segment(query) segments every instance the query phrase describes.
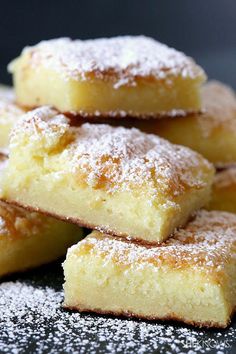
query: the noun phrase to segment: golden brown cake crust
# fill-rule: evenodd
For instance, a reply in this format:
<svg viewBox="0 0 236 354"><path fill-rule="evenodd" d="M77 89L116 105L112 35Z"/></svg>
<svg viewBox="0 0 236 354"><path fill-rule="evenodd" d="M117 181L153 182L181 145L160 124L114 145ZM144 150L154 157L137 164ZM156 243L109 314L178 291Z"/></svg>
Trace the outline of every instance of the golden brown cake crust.
<svg viewBox="0 0 236 354"><path fill-rule="evenodd" d="M224 325L220 323L212 322L205 322L189 321L184 318L182 318L175 314L170 315L161 317L137 315L131 312L127 311L123 312L121 311L117 312L111 311L105 311L101 309L86 309L83 307L78 306L80 305L74 306L68 306L65 304L63 304L63 308L67 310L74 311L74 310L78 311L82 313L96 313L102 315L114 316L116 317L137 318L142 320L155 321L173 321L187 324L196 327L203 328L201 327L210 328L226 328L230 323L233 316L236 311L236 309L234 309L234 310L229 318L227 323Z"/></svg>
<svg viewBox="0 0 236 354"><path fill-rule="evenodd" d="M65 38L43 41L32 47L26 47L22 53L29 56L29 65L35 67L42 65L60 73L66 80L70 79L75 80L91 80L95 79L112 81L115 89L125 85L132 86L136 85L137 80L145 80L152 82L156 79L166 81L171 77L176 77L181 76L184 78L194 78L200 75L204 76L203 70L195 64L195 62L182 53L166 46L150 38L143 36L122 36L124 37L107 38L103 38L91 40L73 40Z"/></svg>
<svg viewBox="0 0 236 354"><path fill-rule="evenodd" d="M3 153L0 151L0 172L3 167L1 166L3 166L3 162L7 160L7 155Z"/></svg>
<svg viewBox="0 0 236 354"><path fill-rule="evenodd" d="M164 112L150 112L146 114L130 111L116 110L106 112L102 112L98 111L91 113L85 111L67 112L69 111L61 111L64 115L71 119L75 125L80 125L86 122L97 123L103 123L116 125L121 120L119 119L125 118L123 125L131 127L135 125L131 123L137 121L148 121L154 119L178 118L191 116L200 115L204 113L204 110L187 110L175 109L170 111ZM22 108L24 111L28 111L39 108L41 106L23 106L17 101L18 106Z"/></svg>

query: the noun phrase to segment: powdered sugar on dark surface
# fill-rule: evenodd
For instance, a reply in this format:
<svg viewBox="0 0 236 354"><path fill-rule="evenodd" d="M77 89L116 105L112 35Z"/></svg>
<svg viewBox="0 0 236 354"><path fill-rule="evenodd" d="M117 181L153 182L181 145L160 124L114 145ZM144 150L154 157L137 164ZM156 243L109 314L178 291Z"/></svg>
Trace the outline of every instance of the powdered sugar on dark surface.
<svg viewBox="0 0 236 354"><path fill-rule="evenodd" d="M89 315L69 312L62 309L63 293L61 287L63 276L60 262L50 266L46 266L23 275L11 277L2 281L0 285L0 324L1 328L0 341L0 353L7 353L91 353L174 353L234 353L236 349L236 323L226 330L215 330L195 329L191 327L170 323L136 321L111 317Z"/></svg>

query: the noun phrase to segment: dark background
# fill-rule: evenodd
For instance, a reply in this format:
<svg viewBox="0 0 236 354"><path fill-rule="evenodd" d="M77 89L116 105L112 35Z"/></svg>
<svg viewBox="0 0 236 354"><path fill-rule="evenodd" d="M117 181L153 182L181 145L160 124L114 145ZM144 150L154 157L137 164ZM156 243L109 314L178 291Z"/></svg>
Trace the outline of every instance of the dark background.
<svg viewBox="0 0 236 354"><path fill-rule="evenodd" d="M16 0L0 1L0 82L9 83L11 79L6 70L6 65L10 60L18 55L24 46L37 43L41 40L63 36L68 36L74 38L89 38L127 34L143 34L151 36L192 56L205 68L209 77L221 80L236 88L236 0L145 0L89 0L85 1L73 0L56 1L44 0Z"/></svg>

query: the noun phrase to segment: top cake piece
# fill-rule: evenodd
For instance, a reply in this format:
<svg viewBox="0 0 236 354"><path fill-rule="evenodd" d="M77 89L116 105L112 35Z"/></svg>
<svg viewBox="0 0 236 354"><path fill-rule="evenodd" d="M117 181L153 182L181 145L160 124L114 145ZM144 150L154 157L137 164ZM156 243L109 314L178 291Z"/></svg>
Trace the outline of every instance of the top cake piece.
<svg viewBox="0 0 236 354"><path fill-rule="evenodd" d="M128 115L141 118L150 117L159 117L163 115L178 114L183 115L187 111L199 111L201 107L200 100L200 86L205 80L205 75L202 69L196 65L192 59L173 49L150 38L142 36L126 36L122 37L88 40L73 40L65 38L43 41L35 46L25 48L20 56L10 64L9 69L13 74L17 98L18 102L26 106L32 107L49 104L63 112L70 112L80 116L124 117Z"/></svg>
<svg viewBox="0 0 236 354"><path fill-rule="evenodd" d="M61 218L115 235L137 239L152 243L160 242L165 239L178 227L184 224L193 212L208 202L214 173L212 165L200 155L185 147L174 145L156 136L143 133L136 129L130 129L102 124L85 124L74 126L67 117L48 107L44 106L27 113L14 128L11 136L9 162L4 174L1 187L2 198L36 210L40 210Z"/></svg>

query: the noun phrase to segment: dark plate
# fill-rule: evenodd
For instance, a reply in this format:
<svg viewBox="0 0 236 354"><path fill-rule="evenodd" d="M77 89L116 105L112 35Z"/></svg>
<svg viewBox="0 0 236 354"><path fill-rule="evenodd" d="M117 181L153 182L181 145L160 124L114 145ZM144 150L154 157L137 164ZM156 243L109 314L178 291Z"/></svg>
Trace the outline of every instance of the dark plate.
<svg viewBox="0 0 236 354"><path fill-rule="evenodd" d="M85 314L73 313L62 309L63 294L62 290L63 274L60 261L49 266L44 266L36 270L12 277L5 278L0 285L0 353L90 353L163 353L236 353L236 320L227 330L211 330L195 329L189 326L168 322L169 323L137 321L106 316L100 316Z"/></svg>

